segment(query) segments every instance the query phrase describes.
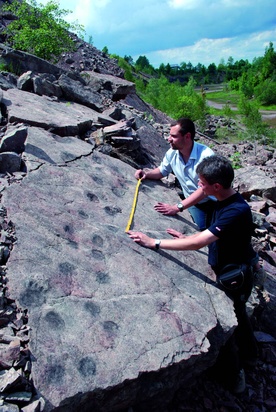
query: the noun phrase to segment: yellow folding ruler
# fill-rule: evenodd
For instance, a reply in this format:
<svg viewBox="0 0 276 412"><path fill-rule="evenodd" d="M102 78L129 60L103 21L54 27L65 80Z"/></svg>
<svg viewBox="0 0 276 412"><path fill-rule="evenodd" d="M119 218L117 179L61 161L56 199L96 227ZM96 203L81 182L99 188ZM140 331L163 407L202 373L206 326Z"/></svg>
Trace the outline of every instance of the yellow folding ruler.
<svg viewBox="0 0 276 412"><path fill-rule="evenodd" d="M138 195L139 188L141 181L141 179L139 179L137 183L135 193L132 207L130 215L127 226L125 230L126 233L130 229L134 214L136 206Z"/></svg>

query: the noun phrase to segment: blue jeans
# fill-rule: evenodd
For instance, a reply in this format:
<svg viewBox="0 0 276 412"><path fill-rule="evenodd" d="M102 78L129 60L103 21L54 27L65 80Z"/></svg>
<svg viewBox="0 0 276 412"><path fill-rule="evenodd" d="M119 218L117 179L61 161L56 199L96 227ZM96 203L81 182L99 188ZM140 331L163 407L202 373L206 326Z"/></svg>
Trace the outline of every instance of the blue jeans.
<svg viewBox="0 0 276 412"><path fill-rule="evenodd" d="M195 206L191 206L188 210L194 222L199 228L201 230L205 230L206 222L205 224L206 218L206 213L199 209Z"/></svg>
<svg viewBox="0 0 276 412"><path fill-rule="evenodd" d="M188 210L194 222L199 228L202 231L209 227L214 209L216 204L216 202L212 200L207 200L209 201L193 206L191 206Z"/></svg>

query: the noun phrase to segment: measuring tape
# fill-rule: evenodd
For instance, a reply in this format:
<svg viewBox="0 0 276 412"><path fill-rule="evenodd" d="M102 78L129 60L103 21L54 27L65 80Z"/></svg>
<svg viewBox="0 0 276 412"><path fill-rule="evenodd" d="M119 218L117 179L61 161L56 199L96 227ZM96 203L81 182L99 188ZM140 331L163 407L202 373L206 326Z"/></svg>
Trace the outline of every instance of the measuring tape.
<svg viewBox="0 0 276 412"><path fill-rule="evenodd" d="M130 229L134 214L137 201L138 194L139 188L141 181L141 179L139 179L137 183L135 193L132 207L130 215L127 226L125 230L126 233L129 229Z"/></svg>

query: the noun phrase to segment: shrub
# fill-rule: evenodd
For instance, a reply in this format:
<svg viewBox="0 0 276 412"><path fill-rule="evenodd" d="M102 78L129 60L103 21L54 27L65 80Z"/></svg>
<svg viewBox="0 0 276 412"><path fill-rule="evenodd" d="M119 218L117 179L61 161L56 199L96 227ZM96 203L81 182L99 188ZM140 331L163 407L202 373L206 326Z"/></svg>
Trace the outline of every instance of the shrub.
<svg viewBox="0 0 276 412"><path fill-rule="evenodd" d="M255 96L262 105L271 105L276 104L276 81L267 80L255 87L254 91L255 95Z"/></svg>
<svg viewBox="0 0 276 412"><path fill-rule="evenodd" d="M2 6L4 11L8 11L14 14L16 18L6 28L4 32L7 36L7 43L16 49L28 52L47 60L55 60L64 52L74 50L75 46L74 42L70 36L69 30L76 31L81 38L84 31L83 27L76 22L69 24L62 18L70 12L69 10L59 9L59 5L55 0L51 0L46 4L37 4L36 0L29 0L30 5L24 0L20 1L16 0L10 4Z"/></svg>

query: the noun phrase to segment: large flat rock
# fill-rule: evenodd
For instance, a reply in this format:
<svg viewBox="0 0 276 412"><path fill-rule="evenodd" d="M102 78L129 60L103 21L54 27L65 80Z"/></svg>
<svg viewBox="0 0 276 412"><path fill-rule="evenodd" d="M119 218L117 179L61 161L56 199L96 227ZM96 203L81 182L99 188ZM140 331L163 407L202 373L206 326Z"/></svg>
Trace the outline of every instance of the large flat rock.
<svg viewBox="0 0 276 412"><path fill-rule="evenodd" d="M23 153L27 160L41 162L38 168L30 168L22 181L4 189L2 203L7 209L9 219L15 224L17 240L8 262L8 286L10 295L23 308L27 308L31 330L30 348L33 356L32 374L36 388L47 401L46 410L77 411L83 405L101 411L116 410L116 396L103 407L96 393L117 388L120 393L118 404L141 396L142 378L145 373L170 371L174 365L181 365L181 379L175 371L162 383L177 386L178 382L203 370L215 361L214 357L229 331L236 323L231 303L211 280L207 262L207 249L186 252L156 251L143 248L129 239L125 232L131 209L137 181L134 178L134 169L118 160L99 153L88 155L85 146L79 147L77 156L68 163L61 164L57 154L55 162L35 151ZM187 211L176 217L165 217L155 212L153 206L157 201L178 202L176 191L158 182L147 181L141 184L132 227L156 237L169 237L165 230L170 227L192 233L195 229ZM148 396L152 388L149 384L143 390L143 396ZM131 381L134 386L131 393L126 389Z"/></svg>
<svg viewBox="0 0 276 412"><path fill-rule="evenodd" d="M98 120L99 113L89 108L73 102L58 102L52 98L44 96L39 96L35 94L22 91L15 89L9 89L3 93L2 103L7 107L10 122L20 123L21 122L25 123L31 126L39 127L50 130L55 133L63 136L70 135L76 135L81 134L90 129L92 122Z"/></svg>

